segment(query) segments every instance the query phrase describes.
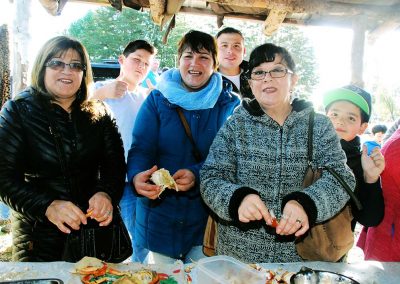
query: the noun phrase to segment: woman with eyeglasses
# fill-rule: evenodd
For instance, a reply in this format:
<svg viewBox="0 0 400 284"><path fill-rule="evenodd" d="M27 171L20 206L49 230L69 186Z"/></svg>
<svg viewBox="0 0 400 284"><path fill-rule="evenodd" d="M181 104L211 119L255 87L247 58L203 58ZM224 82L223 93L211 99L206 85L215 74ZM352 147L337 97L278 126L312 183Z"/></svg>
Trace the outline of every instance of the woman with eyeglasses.
<svg viewBox="0 0 400 284"><path fill-rule="evenodd" d="M113 218L113 212L122 195L126 169L121 138L113 121L102 103L88 101L88 86L92 81L92 74L88 55L83 45L75 40L62 35L51 39L41 48L33 65L31 77L31 86L6 103L1 110L0 119L0 156L0 182L1 186L0 199L13 210L12 226L13 238L13 246L12 257L13 261L57 261L62 260L77 261L64 256L64 245L67 235L89 222L89 217L100 226L108 226Z"/></svg>
<svg viewBox="0 0 400 284"><path fill-rule="evenodd" d="M294 262L302 260L296 251L294 240L307 232L312 224L329 219L342 209L349 198L346 192L330 174L324 174L315 184L303 189L302 185L307 166L307 150L309 115L313 110L311 103L291 97L298 78L294 61L286 49L272 44L263 44L252 51L249 62L249 82L255 100L244 100L242 104L217 134L201 171L201 193L205 202L220 218L218 225L217 254L229 255L248 263L271 262ZM354 178L345 163L346 159L334 129L328 118L319 114L315 114L313 129L313 167L328 166L336 170L349 186L354 188Z"/></svg>

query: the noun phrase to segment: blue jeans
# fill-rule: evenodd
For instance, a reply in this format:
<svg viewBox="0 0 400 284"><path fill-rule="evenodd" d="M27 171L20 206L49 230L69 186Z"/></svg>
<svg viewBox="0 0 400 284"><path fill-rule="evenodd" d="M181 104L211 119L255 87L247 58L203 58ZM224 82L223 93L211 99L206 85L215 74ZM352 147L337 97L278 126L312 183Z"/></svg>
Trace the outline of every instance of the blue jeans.
<svg viewBox="0 0 400 284"><path fill-rule="evenodd" d="M123 196L121 200L119 205L121 209L121 215L130 235L132 241L133 253L132 258L131 256L131 261L136 262L143 262L148 254L148 250L142 247L137 245L134 238L136 217L136 195L134 194L132 186L128 183L126 183L124 190Z"/></svg>
<svg viewBox="0 0 400 284"><path fill-rule="evenodd" d="M9 207L2 202L0 200L0 220L5 220L9 219L10 215L10 211Z"/></svg>
<svg viewBox="0 0 400 284"><path fill-rule="evenodd" d="M177 259L161 254L156 252L150 251L147 256L147 257L145 261L146 264L173 264ZM187 254L183 260L184 263L196 262L201 259L208 257L202 252L203 246L194 246Z"/></svg>

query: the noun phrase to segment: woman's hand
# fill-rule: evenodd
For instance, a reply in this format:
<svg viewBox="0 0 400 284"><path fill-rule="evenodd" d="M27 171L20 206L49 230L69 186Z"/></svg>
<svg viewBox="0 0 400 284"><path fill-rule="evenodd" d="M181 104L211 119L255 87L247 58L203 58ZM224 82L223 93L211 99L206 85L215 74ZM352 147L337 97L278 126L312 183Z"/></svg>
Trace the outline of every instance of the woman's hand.
<svg viewBox="0 0 400 284"><path fill-rule="evenodd" d="M89 200L89 207L87 211L87 215L85 216L90 216L90 218L94 219L99 222L99 226L106 226L110 224L113 218L113 207L111 198L107 193L103 192L96 192Z"/></svg>
<svg viewBox="0 0 400 284"><path fill-rule="evenodd" d="M191 171L187 169L180 169L173 175L173 179L174 179L178 187L179 191L187 191L194 187L195 183L195 176L192 171Z"/></svg>
<svg viewBox="0 0 400 284"><path fill-rule="evenodd" d="M49 206L46 211L45 215L51 223L55 224L58 228L61 231L68 234L71 232L70 227L75 230L79 230L81 224L87 224L87 220L85 214L81 210L81 209L71 202L62 200L54 200ZM70 228L66 226L67 224Z"/></svg>
<svg viewBox="0 0 400 284"><path fill-rule="evenodd" d="M138 173L133 179L133 185L137 193L150 199L157 199L160 193L160 186L148 183L149 180L152 174L157 170L157 166L153 166L151 169Z"/></svg>
<svg viewBox="0 0 400 284"><path fill-rule="evenodd" d="M238 212L239 221L246 223L252 221L264 219L270 227L272 225L273 219L269 212L267 207L261 199L257 194L248 194L242 201L239 207Z"/></svg>
<svg viewBox="0 0 400 284"><path fill-rule="evenodd" d="M309 228L309 224L308 217L303 207L297 201L291 200L285 204L285 206L278 226L275 233L282 235L288 235L295 234L296 238L306 233Z"/></svg>

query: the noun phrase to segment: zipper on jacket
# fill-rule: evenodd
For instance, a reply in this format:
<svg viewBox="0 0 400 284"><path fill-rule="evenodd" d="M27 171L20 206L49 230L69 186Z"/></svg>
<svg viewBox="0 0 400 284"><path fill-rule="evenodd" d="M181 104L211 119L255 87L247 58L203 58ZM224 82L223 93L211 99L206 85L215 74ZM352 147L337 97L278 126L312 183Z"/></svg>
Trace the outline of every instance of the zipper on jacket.
<svg viewBox="0 0 400 284"><path fill-rule="evenodd" d="M282 140L283 134L283 127L281 126L279 126L279 130L280 148L280 159L279 174L278 178L279 180L278 197L281 195L282 176L283 158L283 144ZM276 252L278 251L274 250L275 255L279 254L280 252L281 251ZM277 248L277 244L273 247L276 249ZM275 261L275 256L274 259Z"/></svg>
<svg viewBox="0 0 400 284"><path fill-rule="evenodd" d="M72 136L71 135L72 139L72 145L73 149L71 149L75 152L77 147L76 136L75 129L72 118L72 112L71 112L69 113L68 114L68 120L69 128L71 132Z"/></svg>

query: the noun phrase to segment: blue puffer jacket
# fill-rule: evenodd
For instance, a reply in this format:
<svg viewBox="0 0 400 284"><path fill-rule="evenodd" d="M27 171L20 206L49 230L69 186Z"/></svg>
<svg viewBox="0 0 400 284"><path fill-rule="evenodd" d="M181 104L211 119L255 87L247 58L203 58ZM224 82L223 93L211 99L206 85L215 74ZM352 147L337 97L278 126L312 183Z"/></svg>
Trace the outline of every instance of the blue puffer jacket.
<svg viewBox="0 0 400 284"><path fill-rule="evenodd" d="M150 250L175 258L183 258L193 246L202 244L205 226L208 213L199 192L199 171L204 161L197 163L193 155L193 148L186 134L176 110L177 106L169 102L158 90L154 90L143 104L138 114L133 132L132 146L128 156L128 177L130 181L135 175L156 165L160 168L165 168L173 175L177 170L185 168L190 170L196 175L196 182L195 187L186 192L176 192L172 190L167 190L163 192L159 199L151 200L145 197L139 197L137 201L135 240L142 246ZM196 145L205 161L211 144L219 129L240 102L238 97L230 93L231 87L228 83L224 83L223 89L214 107L210 109L194 110L190 111L183 109L184 114L189 125Z"/></svg>

